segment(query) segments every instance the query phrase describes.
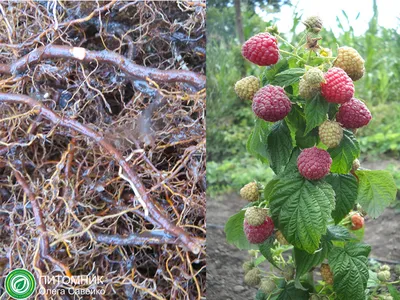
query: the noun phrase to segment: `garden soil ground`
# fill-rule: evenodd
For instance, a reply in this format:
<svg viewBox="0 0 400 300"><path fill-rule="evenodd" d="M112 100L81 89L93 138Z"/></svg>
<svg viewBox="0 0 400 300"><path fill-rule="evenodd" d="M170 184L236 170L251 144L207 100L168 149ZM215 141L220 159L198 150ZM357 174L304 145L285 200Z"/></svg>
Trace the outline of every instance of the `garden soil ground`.
<svg viewBox="0 0 400 300"><path fill-rule="evenodd" d="M248 258L247 251L242 251L231 245L227 244L223 227L230 216L237 212L244 206L245 202L237 195L233 194L229 194L215 199L207 199L207 300L241 300L254 299L257 289L246 286L243 282L243 277L242 264ZM365 242L373 247L370 257L386 262L400 262L400 217L400 212L396 211L390 207L376 220L366 218L366 229Z"/></svg>

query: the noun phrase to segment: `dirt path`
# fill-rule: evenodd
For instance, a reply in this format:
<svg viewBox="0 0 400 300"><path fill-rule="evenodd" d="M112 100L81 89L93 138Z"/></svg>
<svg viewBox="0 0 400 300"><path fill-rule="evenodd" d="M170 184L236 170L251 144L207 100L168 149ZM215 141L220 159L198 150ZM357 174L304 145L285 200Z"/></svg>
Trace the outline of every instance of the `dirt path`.
<svg viewBox="0 0 400 300"><path fill-rule="evenodd" d="M207 199L207 206L207 299L212 300L235 300L254 299L257 289L246 286L243 282L243 276L242 265L247 257L246 251L241 251L226 243L223 227L228 218L233 214L239 211L245 203L238 195L226 195L217 199ZM366 231L365 242L372 246L372 250L371 257L385 260L396 261L400 261L400 221L400 213L396 212L392 209L387 209L379 219L374 220L366 218Z"/></svg>

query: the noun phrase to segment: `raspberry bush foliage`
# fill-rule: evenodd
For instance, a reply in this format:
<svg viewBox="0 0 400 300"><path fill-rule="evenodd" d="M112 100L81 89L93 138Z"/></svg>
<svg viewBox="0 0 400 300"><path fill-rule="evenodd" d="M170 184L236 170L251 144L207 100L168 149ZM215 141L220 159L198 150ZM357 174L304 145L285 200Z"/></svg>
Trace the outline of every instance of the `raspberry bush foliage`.
<svg viewBox="0 0 400 300"><path fill-rule="evenodd" d="M244 264L244 282L258 288L257 299L350 299L354 300L379 299L384 290L389 297L399 297L385 273L379 275L368 268L368 257L372 248L363 242L365 217L376 218L395 200L396 186L390 172L364 169L359 161L360 149L356 134L357 128L367 126L372 117L367 105L368 99L358 99L354 85L354 80L361 80L366 72L363 59L356 49L341 44L335 49L323 48L323 28L321 18L311 17L304 21L305 29L299 45L292 45L280 36L275 26L247 40L241 49L244 59L263 68L259 81L251 73L244 79L238 78L237 93L245 101L250 100L255 117L255 125L248 138L247 150L272 169L276 176L268 182L251 182L240 191L246 206L228 220L225 229L227 241L241 249L250 249L250 260ZM264 270L260 264L267 259L271 265L271 270Z"/></svg>

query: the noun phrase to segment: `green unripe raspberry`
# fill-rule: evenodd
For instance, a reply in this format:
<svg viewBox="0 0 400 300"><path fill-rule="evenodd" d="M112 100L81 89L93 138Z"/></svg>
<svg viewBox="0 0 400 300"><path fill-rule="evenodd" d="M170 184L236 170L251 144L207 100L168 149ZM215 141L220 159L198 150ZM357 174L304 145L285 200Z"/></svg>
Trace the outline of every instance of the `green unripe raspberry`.
<svg viewBox="0 0 400 300"><path fill-rule="evenodd" d="M299 84L299 94L303 99L310 100L314 98L320 91L320 86L310 85L308 84L304 78L301 78Z"/></svg>
<svg viewBox="0 0 400 300"><path fill-rule="evenodd" d="M327 146L328 148L332 148L337 147L340 143L343 137L343 130L339 123L334 121L327 120L319 126L319 135L321 142Z"/></svg>
<svg viewBox="0 0 400 300"><path fill-rule="evenodd" d="M251 261L247 261L243 263L242 267L244 271L245 275L246 274L250 271L255 267L254 263Z"/></svg>
<svg viewBox="0 0 400 300"><path fill-rule="evenodd" d="M251 270L245 275L244 280L245 283L250 286L256 286L260 284L261 280L260 270L257 268L255 268Z"/></svg>
<svg viewBox="0 0 400 300"><path fill-rule="evenodd" d="M250 249L249 251L248 249L248 254L252 257L253 257L257 258L259 251L254 249Z"/></svg>
<svg viewBox="0 0 400 300"><path fill-rule="evenodd" d="M390 271L386 270L382 271L381 271L377 273L377 278L381 281L389 281L391 276L391 275Z"/></svg>
<svg viewBox="0 0 400 300"><path fill-rule="evenodd" d="M260 81L257 77L253 76L249 76L242 79L237 82L236 83L234 88L236 93L241 99L246 100L252 100L252 99L254 95L260 88Z"/></svg>
<svg viewBox="0 0 400 300"><path fill-rule="evenodd" d="M321 31L323 24L321 18L317 16L312 16L303 21L303 23L309 31L316 33L318 33Z"/></svg>
<svg viewBox="0 0 400 300"><path fill-rule="evenodd" d="M271 279L270 278L266 278L261 280L260 289L263 293L268 294L272 293L275 290L276 286L275 282Z"/></svg>
<svg viewBox="0 0 400 300"><path fill-rule="evenodd" d="M396 265L394 268L395 275L396 274L400 276L400 265Z"/></svg>
<svg viewBox="0 0 400 300"><path fill-rule="evenodd" d="M334 62L334 67L338 67L344 70L353 81L355 81L363 77L365 70L364 64L364 60L358 52L354 48L350 47L340 47L338 50L338 54L336 59Z"/></svg>
<svg viewBox="0 0 400 300"><path fill-rule="evenodd" d="M257 207L250 207L246 209L245 215L245 219L249 225L256 226L258 226L264 223L265 220L268 215L268 211L266 209Z"/></svg>
<svg viewBox="0 0 400 300"><path fill-rule="evenodd" d="M318 86L323 82L325 82L324 73L319 68L315 67L312 67L314 68L310 68L303 76L304 81L305 80L308 85L313 86Z"/></svg>
<svg viewBox="0 0 400 300"><path fill-rule="evenodd" d="M287 281L289 281L293 279L294 278L295 270L294 266L292 265L286 265L282 271L282 274Z"/></svg>
<svg viewBox="0 0 400 300"><path fill-rule="evenodd" d="M240 196L244 199L250 202L253 202L258 200L259 198L259 190L258 185L256 182L252 182L247 184L240 190Z"/></svg>
<svg viewBox="0 0 400 300"><path fill-rule="evenodd" d="M355 171L359 169L360 167L360 161L357 159L355 159L352 164L352 171Z"/></svg>
<svg viewBox="0 0 400 300"><path fill-rule="evenodd" d="M380 267L380 271L390 271L390 266L385 264L386 265L381 265Z"/></svg>

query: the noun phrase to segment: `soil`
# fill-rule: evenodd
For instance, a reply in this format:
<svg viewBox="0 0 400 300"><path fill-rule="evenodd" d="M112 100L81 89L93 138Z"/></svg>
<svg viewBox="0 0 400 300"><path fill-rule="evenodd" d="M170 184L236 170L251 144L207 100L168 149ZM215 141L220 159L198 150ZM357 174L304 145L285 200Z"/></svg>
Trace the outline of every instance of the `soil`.
<svg viewBox="0 0 400 300"><path fill-rule="evenodd" d="M240 210L246 204L237 194L231 194L213 199L207 199L207 299L212 300L219 300L254 299L257 289L244 285L243 278L242 264L248 257L247 251L243 250L239 250L234 246L227 244L223 227L229 217ZM379 218L374 220L367 217L365 222L366 232L364 242L372 246L372 252L369 258L374 258L383 263L393 264L395 262L400 262L400 233L400 212L388 207Z"/></svg>

